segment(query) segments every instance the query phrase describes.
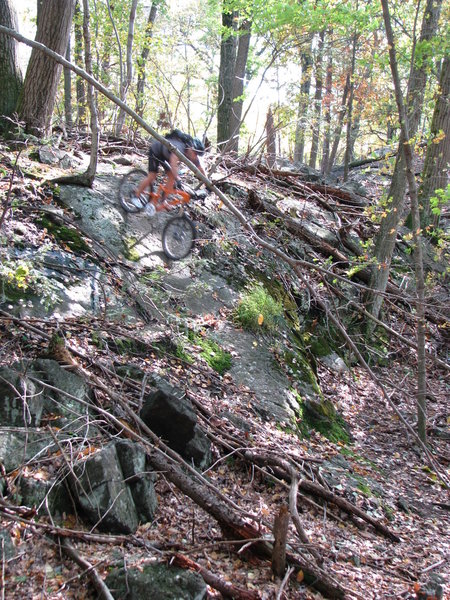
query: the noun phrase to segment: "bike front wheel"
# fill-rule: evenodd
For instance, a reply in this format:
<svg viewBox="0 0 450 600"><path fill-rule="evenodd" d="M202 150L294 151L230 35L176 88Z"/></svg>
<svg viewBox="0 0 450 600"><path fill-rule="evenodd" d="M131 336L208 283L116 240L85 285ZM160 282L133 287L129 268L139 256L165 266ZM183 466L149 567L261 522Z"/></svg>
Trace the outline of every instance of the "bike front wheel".
<svg viewBox="0 0 450 600"><path fill-rule="evenodd" d="M187 256L192 249L196 236L196 229L192 220L185 215L173 217L169 220L164 227L162 234L162 245L165 255L170 259L175 260L179 260Z"/></svg>
<svg viewBox="0 0 450 600"><path fill-rule="evenodd" d="M119 203L126 212L131 213L139 212L141 209L134 205L131 201L131 199L135 194L137 188L142 181L148 174L142 169L134 169L124 175L119 183L118 194Z"/></svg>

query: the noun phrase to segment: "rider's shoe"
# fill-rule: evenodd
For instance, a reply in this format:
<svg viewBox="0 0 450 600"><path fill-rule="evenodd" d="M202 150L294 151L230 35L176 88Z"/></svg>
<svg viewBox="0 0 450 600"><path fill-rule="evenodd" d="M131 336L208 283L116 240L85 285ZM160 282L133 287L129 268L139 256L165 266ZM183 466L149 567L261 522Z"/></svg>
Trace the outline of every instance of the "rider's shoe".
<svg viewBox="0 0 450 600"><path fill-rule="evenodd" d="M155 215L156 211L155 205L151 202L150 202L146 205L145 210L145 214L150 217L152 217Z"/></svg>
<svg viewBox="0 0 450 600"><path fill-rule="evenodd" d="M139 197L134 195L130 199L130 203L134 205L137 209L141 209L145 206L146 202L145 196L142 193Z"/></svg>

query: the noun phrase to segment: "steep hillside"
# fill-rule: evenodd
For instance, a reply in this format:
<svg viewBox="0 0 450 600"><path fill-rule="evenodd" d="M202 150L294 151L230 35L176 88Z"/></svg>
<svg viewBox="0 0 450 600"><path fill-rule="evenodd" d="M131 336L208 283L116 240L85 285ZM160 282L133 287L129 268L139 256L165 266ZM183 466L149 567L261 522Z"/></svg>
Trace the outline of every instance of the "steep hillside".
<svg viewBox="0 0 450 600"><path fill-rule="evenodd" d="M130 149L121 141L104 142L102 159L93 190L48 182L87 160L83 148L72 141L50 166L42 163L56 148L1 148L3 202L1 258L0 355L3 407L0 411L1 515L3 547L2 594L8 598L73 598L122 597L115 571L128 573L131 588L135 574L159 563L198 573L207 586L197 597L274 598L405 598L444 597L448 555L448 407L446 403L445 323L446 287L430 244L430 301L428 305L429 448L426 454L410 431L415 427L415 332L410 298L414 285L408 237L400 239L383 323L369 339L365 336L364 287L368 277L366 250L375 230L376 202L389 179L378 167L354 175L352 182L324 181L313 171L287 164L270 171L263 165L224 160L211 177L231 205L211 193L189 206L199 234L193 251L182 261L169 261L161 248L161 231L170 215L126 214L117 201L119 178L131 168L145 164L145 146ZM87 494L89 469L100 470L107 485L95 496ZM120 447L134 455L132 472L114 458ZM120 504L135 517L116 514ZM107 509L100 508L99 495L106 495ZM145 584L155 598L156 583ZM138 509L138 496L148 504Z"/></svg>

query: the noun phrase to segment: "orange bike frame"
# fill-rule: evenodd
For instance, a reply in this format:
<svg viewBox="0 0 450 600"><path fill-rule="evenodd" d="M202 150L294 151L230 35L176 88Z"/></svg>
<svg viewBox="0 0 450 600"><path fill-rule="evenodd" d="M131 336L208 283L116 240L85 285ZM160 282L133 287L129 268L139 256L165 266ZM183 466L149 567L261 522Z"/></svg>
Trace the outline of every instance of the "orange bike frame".
<svg viewBox="0 0 450 600"><path fill-rule="evenodd" d="M157 211L167 210L168 208L189 203L191 199L191 195L183 190L174 188L170 189L161 183L156 191L149 194L150 201L154 203Z"/></svg>

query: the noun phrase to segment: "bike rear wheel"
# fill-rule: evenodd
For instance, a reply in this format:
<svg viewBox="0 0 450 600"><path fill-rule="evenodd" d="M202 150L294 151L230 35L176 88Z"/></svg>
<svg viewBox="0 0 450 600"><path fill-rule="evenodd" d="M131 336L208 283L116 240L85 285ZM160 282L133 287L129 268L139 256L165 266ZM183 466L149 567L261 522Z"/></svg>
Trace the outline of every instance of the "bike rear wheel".
<svg viewBox="0 0 450 600"><path fill-rule="evenodd" d="M162 243L163 251L169 259L175 260L179 260L187 256L192 249L196 236L196 229L192 220L185 215L173 217L169 220L164 227L162 234Z"/></svg>
<svg viewBox="0 0 450 600"><path fill-rule="evenodd" d="M118 197L120 204L125 211L129 213L135 213L143 209L137 207L131 202L131 198L135 195L136 189L138 186L147 175L147 173L142 169L134 169L123 176L119 184L118 193Z"/></svg>

